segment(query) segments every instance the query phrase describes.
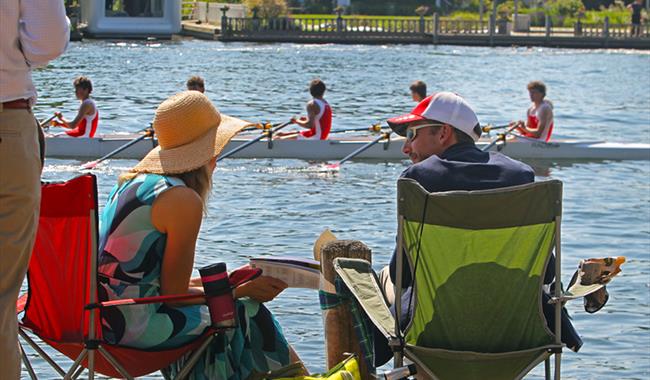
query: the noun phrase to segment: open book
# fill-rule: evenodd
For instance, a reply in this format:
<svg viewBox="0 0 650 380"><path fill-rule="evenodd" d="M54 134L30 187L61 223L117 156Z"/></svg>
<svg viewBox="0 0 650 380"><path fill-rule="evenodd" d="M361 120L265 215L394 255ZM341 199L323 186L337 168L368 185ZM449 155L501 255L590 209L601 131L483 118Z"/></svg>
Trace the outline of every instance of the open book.
<svg viewBox="0 0 650 380"><path fill-rule="evenodd" d="M314 260L284 257L260 257L260 258L250 258L250 267L262 269L263 275L273 277L281 280L288 284L289 288L300 288L319 289L320 275L320 263Z"/></svg>

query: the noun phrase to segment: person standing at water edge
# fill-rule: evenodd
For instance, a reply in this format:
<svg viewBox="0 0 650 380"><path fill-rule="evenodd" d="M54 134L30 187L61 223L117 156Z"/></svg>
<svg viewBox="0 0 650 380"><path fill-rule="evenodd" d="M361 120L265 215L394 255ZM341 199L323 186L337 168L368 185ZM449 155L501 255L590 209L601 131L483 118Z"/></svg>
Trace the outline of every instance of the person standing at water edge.
<svg viewBox="0 0 650 380"><path fill-rule="evenodd" d="M0 378L8 380L14 380L20 378L20 359L17 336L16 302L27 268L33 245L37 226L40 202L40 173L42 168L39 136L42 132L32 112L37 95L31 76L31 68L43 66L63 53L69 40L69 23L62 0L1 0L0 5L0 247Z"/></svg>
<svg viewBox="0 0 650 380"><path fill-rule="evenodd" d="M326 85L321 79L315 79L310 82L309 91L313 98L312 100L308 102L306 107L307 113L307 118L292 118L291 122L309 130L300 132L297 139L323 140L327 140L331 128L332 120L332 111L330 105L324 98L324 94L326 90Z"/></svg>
<svg viewBox="0 0 650 380"><path fill-rule="evenodd" d="M186 84L187 90L200 91L198 92L204 93L205 91L205 83L203 78L199 76L192 76L187 80Z"/></svg>
<svg viewBox="0 0 650 380"><path fill-rule="evenodd" d="M412 83L409 88L411 93L411 96L412 100L418 103L422 101L427 95L427 87L425 82L418 80Z"/></svg>
<svg viewBox="0 0 650 380"><path fill-rule="evenodd" d="M402 150L414 163L402 173L401 177L414 179L429 192L441 192L459 190L471 191L493 189L526 184L534 181L534 172L529 166L497 152L484 152L477 148L475 142L481 137L481 128L477 117L471 106L462 97L450 92L440 92L426 98L421 102L408 114L389 119L388 124L394 132L406 138ZM379 276L387 301L392 305L395 301L394 285L397 275L397 253L394 253L388 266L381 271ZM404 290L401 295L406 301L402 303L404 316L403 327L409 322L408 301L411 292L412 276L409 266L405 265L402 275ZM583 344L565 315L562 328L565 342L571 348L576 350ZM382 334L376 333L375 337L376 341L376 364L381 365L392 356L386 341ZM550 261L545 282L550 284L553 280L553 260ZM552 305L548 311L547 320L554 314ZM404 254L404 263L409 259Z"/></svg>
<svg viewBox="0 0 650 380"><path fill-rule="evenodd" d="M532 81L526 86L529 92L529 96L532 103L527 112L527 120L514 122L510 123L510 127L516 126L516 131L523 136L548 142L551 137L554 125L553 116L553 105L549 100L545 99L546 93L546 87L544 83L540 81Z"/></svg>
<svg viewBox="0 0 650 380"><path fill-rule="evenodd" d="M94 138L97 129L99 118L99 113L95 102L90 96L93 89L92 83L90 79L84 76L80 76L75 79L73 83L75 90L75 96L81 103L75 119L71 121L66 120L63 116L61 112L56 112L57 120L53 123L68 130L64 131L68 136L75 137L83 137Z"/></svg>
<svg viewBox="0 0 650 380"><path fill-rule="evenodd" d="M632 11L631 20L632 25L631 29L631 37L641 37L641 14L643 7L643 0L635 0L635 1L626 7Z"/></svg>

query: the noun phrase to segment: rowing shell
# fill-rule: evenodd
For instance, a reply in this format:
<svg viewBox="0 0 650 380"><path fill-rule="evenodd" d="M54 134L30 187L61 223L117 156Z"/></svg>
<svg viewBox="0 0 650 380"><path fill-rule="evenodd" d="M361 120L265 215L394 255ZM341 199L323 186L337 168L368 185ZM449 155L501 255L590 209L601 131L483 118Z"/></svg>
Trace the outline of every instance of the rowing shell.
<svg viewBox="0 0 650 380"><path fill-rule="evenodd" d="M650 160L650 144L634 143L621 143L587 140L556 140L548 143L537 141L513 139L502 145L491 148L514 158L527 159L569 160ZM232 158L278 158L312 160L338 160L371 141L372 137L356 136L349 136L322 141L316 140L273 140L271 144L265 139L255 143L233 155ZM46 158L75 158L91 160L101 157L125 144L139 135L106 135L96 138L47 137ZM374 145L359 155L357 159L386 160L402 160L407 158L401 151L404 138L398 137ZM146 138L118 154L113 158L132 159L140 159L157 144L156 139ZM251 137L242 136L232 140L223 151L226 152L250 140ZM489 145L489 140L477 142L478 149Z"/></svg>

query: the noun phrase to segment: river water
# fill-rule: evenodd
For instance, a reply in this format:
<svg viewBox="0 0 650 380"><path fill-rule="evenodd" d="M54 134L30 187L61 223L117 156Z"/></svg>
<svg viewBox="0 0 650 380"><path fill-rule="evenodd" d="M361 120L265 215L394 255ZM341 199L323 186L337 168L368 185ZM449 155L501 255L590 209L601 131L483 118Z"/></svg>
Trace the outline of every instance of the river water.
<svg viewBox="0 0 650 380"><path fill-rule="evenodd" d="M180 40L168 42L130 42L89 41L72 43L64 56L33 74L40 96L35 114L45 118L58 108L71 118L76 108L71 82L78 75L87 75L94 81L94 92L101 114L101 132L135 131L149 124L156 106L168 96L183 89L186 78L196 74L206 78L207 94L223 112L254 121L283 121L301 112L308 97L307 82L319 75L329 85L326 97L334 109L334 128L362 127L408 110L414 106L408 95L408 83L419 78L427 82L430 91L451 90L464 96L476 109L482 123L502 123L522 116L528 104L526 83L536 78L547 82L548 96L555 104L555 137L577 137L650 143L650 55L636 51L578 50L468 47L253 44ZM298 160L223 160L216 171L214 189L197 247L196 266L226 260L231 268L245 263L249 257L263 255L311 257L311 244L326 226L341 238L362 240L372 248L376 269L387 263L393 248L396 223L394 183L409 162L350 162L335 176L321 176L308 169L309 163ZM585 342L579 354L568 352L563 356L563 373L566 379L648 379L650 370L650 161L607 162L532 162L540 180L551 178L564 180L563 267L565 283L581 258L624 255L628 260L621 275L609 287L610 303L595 316L585 313L579 301L567 306ZM283 326L285 333L312 371L324 369L322 326L317 294L313 291L290 289L268 305ZM98 170L100 199L102 205L118 174L136 162L116 159ZM44 178L63 179L76 175L77 161L47 159ZM46 379L52 374L45 363L35 359L36 371ZM540 367L527 378L542 378Z"/></svg>

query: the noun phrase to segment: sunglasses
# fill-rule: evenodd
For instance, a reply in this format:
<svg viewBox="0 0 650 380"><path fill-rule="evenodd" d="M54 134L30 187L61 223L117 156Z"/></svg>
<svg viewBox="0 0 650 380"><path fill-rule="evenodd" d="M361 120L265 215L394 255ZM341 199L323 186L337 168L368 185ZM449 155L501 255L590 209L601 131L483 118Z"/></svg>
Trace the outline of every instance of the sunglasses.
<svg viewBox="0 0 650 380"><path fill-rule="evenodd" d="M423 128L434 127L441 127L445 125L443 124L423 124L425 125L414 126L416 127L411 127L406 130L406 138L408 141L412 141L416 138L418 130Z"/></svg>

